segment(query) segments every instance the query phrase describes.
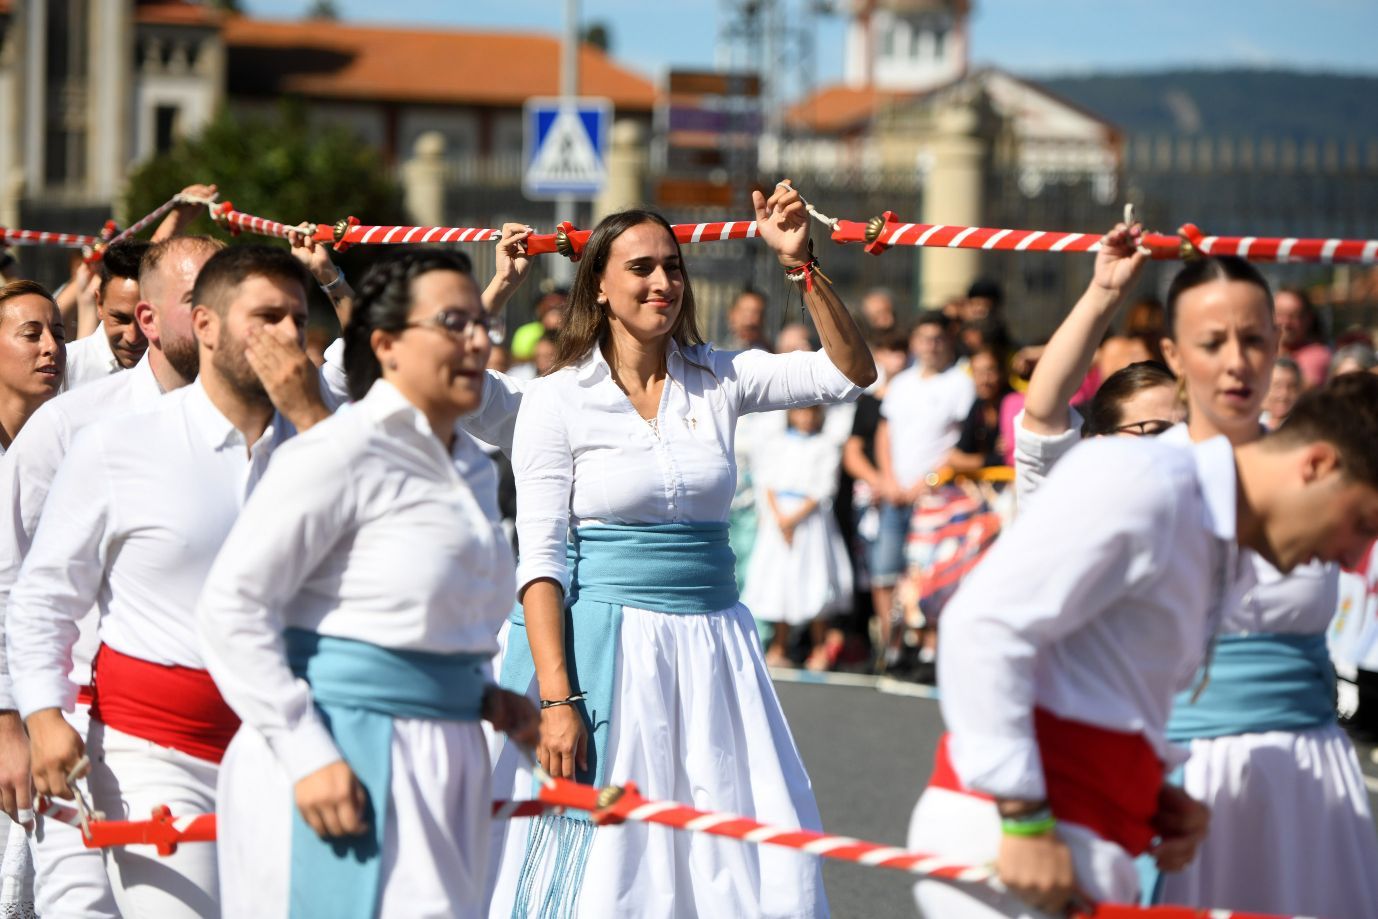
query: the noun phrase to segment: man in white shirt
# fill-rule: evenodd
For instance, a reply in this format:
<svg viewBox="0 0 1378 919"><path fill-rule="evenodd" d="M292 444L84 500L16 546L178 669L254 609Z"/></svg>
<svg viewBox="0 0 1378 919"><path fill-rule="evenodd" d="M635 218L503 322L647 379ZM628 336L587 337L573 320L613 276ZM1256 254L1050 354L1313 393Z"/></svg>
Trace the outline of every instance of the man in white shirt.
<svg viewBox="0 0 1378 919"><path fill-rule="evenodd" d="M92 333L67 344L68 361L62 389L66 391L135 366L147 347L147 341L136 320L135 309L140 299L139 274L142 257L151 244L134 238L112 244L104 253L98 267L99 281L94 294L99 323Z"/></svg>
<svg viewBox="0 0 1378 919"><path fill-rule="evenodd" d="M312 367L300 349L306 321L305 272L291 254L266 247L239 247L213 255L196 279L191 316L200 369L196 382L128 414L89 425L79 434L58 472L8 608L7 635L16 702L29 730L36 790L69 798L66 776L86 749L81 737L62 716L76 689L67 676L80 618L99 600L101 649L96 659L89 750L94 765L89 782L96 807L113 816L142 817L164 802L179 814L214 811L217 762L237 723L203 669L192 614L205 573L276 444L328 415ZM164 859L138 845L104 853L119 910L125 916L200 916L218 913L214 846L189 846ZM261 362L264 340L296 345L296 371L281 373ZM285 384L264 388L268 377Z"/></svg>
<svg viewBox="0 0 1378 919"><path fill-rule="evenodd" d="M872 553L871 580L881 642L888 664L896 661L900 634L891 630L890 612L895 584L905 567L904 549L915 502L928 490L927 476L943 466L975 401L975 387L967 370L955 363L955 344L942 313L931 311L921 314L910 336L910 349L915 363L892 379L881 406L881 417L876 434L877 466L893 499L880 504L880 527Z"/></svg>
<svg viewBox="0 0 1378 919"><path fill-rule="evenodd" d="M52 481L77 432L95 421L147 406L164 392L180 388L196 376L196 344L190 328L190 294L200 268L224 244L205 236L177 237L147 248L138 276L139 301L134 310L143 340L150 343L142 359L127 373L110 376L53 399L31 418L0 464L0 506L9 509L0 533L0 808L23 824L34 820L30 794L29 743L14 704L3 640L4 612L24 558L32 542ZM94 919L118 915L99 851L85 848L78 831L59 822L40 820L33 837L35 850L35 906L38 913ZM98 613L93 609L77 622L81 636L74 647L71 678L81 689L67 717L80 735L86 736L90 698L90 664L95 651Z"/></svg>
<svg viewBox="0 0 1378 919"><path fill-rule="evenodd" d="M1355 566L1378 538L1378 378L1358 373L1303 396L1286 427L1262 440L1233 449L1223 437L1186 447L1142 439L1096 438L1074 449L1053 472L1040 493L961 588L946 613L938 663L944 716L951 733L940 743L938 761L911 823L910 846L971 865L992 863L1009 893L923 881L915 889L922 914L960 919L1028 915L1028 906L1061 915L1075 889L1097 901L1126 903L1138 896L1134 857L1148 851L1166 872L1189 864L1209 824L1207 809L1163 778L1186 755L1164 736L1173 697L1198 671L1222 615L1252 583L1252 565L1238 547L1254 551L1284 572L1315 559Z"/></svg>

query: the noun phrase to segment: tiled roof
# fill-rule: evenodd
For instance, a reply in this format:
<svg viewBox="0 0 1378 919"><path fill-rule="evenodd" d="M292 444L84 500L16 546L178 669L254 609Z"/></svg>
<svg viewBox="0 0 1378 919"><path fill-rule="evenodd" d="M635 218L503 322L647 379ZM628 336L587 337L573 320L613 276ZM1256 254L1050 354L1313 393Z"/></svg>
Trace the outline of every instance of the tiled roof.
<svg viewBox="0 0 1378 919"><path fill-rule="evenodd" d="M786 117L792 124L825 133L842 132L862 127L880 107L893 101L914 98L919 94L880 90L873 88L853 88L841 84L824 88L790 107Z"/></svg>
<svg viewBox="0 0 1378 919"><path fill-rule="evenodd" d="M224 18L224 14L205 5L189 2L185 0L139 0L136 4L135 18L139 23L178 25L214 25Z"/></svg>
<svg viewBox="0 0 1378 919"><path fill-rule="evenodd" d="M550 35L364 26L317 20L278 21L233 17L225 20L223 31L228 53L228 89L231 95L266 95L297 94L315 98L518 107L530 96L558 94L560 41ZM656 87L643 76L619 66L598 49L585 45L580 52L580 94L609 97L623 111L649 111L655 103Z"/></svg>

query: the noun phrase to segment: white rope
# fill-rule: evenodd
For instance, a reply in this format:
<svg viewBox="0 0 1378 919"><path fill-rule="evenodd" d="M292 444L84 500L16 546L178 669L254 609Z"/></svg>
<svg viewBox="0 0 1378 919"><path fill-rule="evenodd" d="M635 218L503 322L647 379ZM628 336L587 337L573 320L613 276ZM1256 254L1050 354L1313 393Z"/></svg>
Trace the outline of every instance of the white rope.
<svg viewBox="0 0 1378 919"><path fill-rule="evenodd" d="M199 205L209 207L217 202L218 198L218 192L208 197L189 195L180 192L173 196L173 201L179 204L184 204Z"/></svg>
<svg viewBox="0 0 1378 919"><path fill-rule="evenodd" d="M817 210L800 192L799 195L800 199L809 214L826 225L832 230L837 231L839 222L838 219L830 217ZM796 191L798 194L798 189L787 183L782 181L777 183L777 187L781 187Z"/></svg>

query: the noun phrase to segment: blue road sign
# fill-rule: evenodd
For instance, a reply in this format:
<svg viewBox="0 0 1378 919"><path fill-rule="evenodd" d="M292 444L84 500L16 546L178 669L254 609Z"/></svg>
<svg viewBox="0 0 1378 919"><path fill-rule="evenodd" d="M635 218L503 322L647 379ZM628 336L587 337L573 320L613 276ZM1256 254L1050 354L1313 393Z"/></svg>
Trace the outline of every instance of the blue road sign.
<svg viewBox="0 0 1378 919"><path fill-rule="evenodd" d="M607 179L605 157L613 110L610 99L577 97L567 108L560 98L538 97L526 100L524 111L524 167L523 188L528 198L547 199L563 195L591 198L601 191Z"/></svg>

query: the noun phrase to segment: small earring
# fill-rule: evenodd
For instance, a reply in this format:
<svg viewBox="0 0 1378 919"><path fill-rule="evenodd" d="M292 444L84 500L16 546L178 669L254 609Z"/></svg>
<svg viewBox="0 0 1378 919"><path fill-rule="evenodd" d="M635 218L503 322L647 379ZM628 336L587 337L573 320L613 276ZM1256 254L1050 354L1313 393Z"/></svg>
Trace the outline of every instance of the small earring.
<svg viewBox="0 0 1378 919"><path fill-rule="evenodd" d="M398 363L394 360L389 360L387 364L387 369L394 372L398 370Z"/></svg>

